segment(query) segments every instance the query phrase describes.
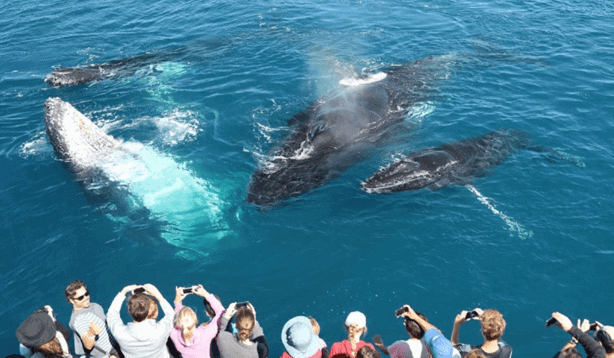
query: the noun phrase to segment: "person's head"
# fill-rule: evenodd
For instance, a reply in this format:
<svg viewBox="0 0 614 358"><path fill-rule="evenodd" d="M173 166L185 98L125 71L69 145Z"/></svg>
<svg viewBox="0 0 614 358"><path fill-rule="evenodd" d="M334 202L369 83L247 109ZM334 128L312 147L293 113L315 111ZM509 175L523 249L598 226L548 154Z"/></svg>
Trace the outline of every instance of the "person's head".
<svg viewBox="0 0 614 358"><path fill-rule="evenodd" d="M185 339L185 336L193 333L193 331L198 323L197 315L192 308L185 306L180 309L175 318L175 325L181 329Z"/></svg>
<svg viewBox="0 0 614 358"><path fill-rule="evenodd" d="M472 350L464 357L467 358L486 358L482 351L480 349L476 348Z"/></svg>
<svg viewBox="0 0 614 358"><path fill-rule="evenodd" d="M152 297L148 296L149 300L150 300L149 305L149 310L148 314L147 319L152 319L156 320L158 316L158 304L156 299Z"/></svg>
<svg viewBox="0 0 614 358"><path fill-rule="evenodd" d="M287 352L292 358L305 358L313 356L320 349L320 345L318 337L313 331L312 323L309 318L302 316L298 316L291 319L285 323L282 329L281 336L282 341Z"/></svg>
<svg viewBox="0 0 614 358"><path fill-rule="evenodd" d="M404 325L408 333L411 337L416 339L420 339L424 336L425 332L422 328L415 320L405 317L404 321ZM416 314L426 321L428 321L426 317L421 313L420 312L416 312Z"/></svg>
<svg viewBox="0 0 614 358"><path fill-rule="evenodd" d="M84 282L80 280L75 280L68 285L65 289L65 296L68 302L73 305L73 309L78 310L84 308L90 307L90 295Z"/></svg>
<svg viewBox="0 0 614 358"><path fill-rule="evenodd" d="M51 317L46 310L39 310L31 314L26 318L16 330L15 333L17 339L23 346L31 348L43 345L55 337L57 330L54 320Z"/></svg>
<svg viewBox="0 0 614 358"><path fill-rule="evenodd" d="M582 358L582 356L577 350L575 347L569 347L559 353L556 357L559 358Z"/></svg>
<svg viewBox="0 0 614 358"><path fill-rule="evenodd" d="M358 311L352 311L347 317L345 322L345 326L348 332L348 340L355 342L359 341L363 334L366 334L367 330L366 323L366 316L362 313Z"/></svg>
<svg viewBox="0 0 614 358"><path fill-rule="evenodd" d="M363 346L357 351L356 358L381 358L380 354L372 348L368 346Z"/></svg>
<svg viewBox="0 0 614 358"><path fill-rule="evenodd" d="M143 321L149 317L151 306L151 302L150 298L146 294L137 292L131 295L128 300L128 312L135 322L139 322Z"/></svg>
<svg viewBox="0 0 614 358"><path fill-rule="evenodd" d="M614 327L610 326L603 326L595 332L595 338L604 348L608 354L614 353L614 344L613 340L614 336Z"/></svg>
<svg viewBox="0 0 614 358"><path fill-rule="evenodd" d="M505 331L506 323L501 313L494 309L487 309L480 315L482 334L486 340L490 341L495 340L499 340Z"/></svg>
<svg viewBox="0 0 614 358"><path fill-rule="evenodd" d="M247 307L241 307L236 311L235 316L235 326L238 332L237 335L239 341L243 342L249 340L253 329L255 325L255 317L252 311Z"/></svg>
<svg viewBox="0 0 614 358"><path fill-rule="evenodd" d="M319 335L321 330L319 324L316 320L316 319L311 316L307 317L310 321L312 326L312 330L315 335Z"/></svg>

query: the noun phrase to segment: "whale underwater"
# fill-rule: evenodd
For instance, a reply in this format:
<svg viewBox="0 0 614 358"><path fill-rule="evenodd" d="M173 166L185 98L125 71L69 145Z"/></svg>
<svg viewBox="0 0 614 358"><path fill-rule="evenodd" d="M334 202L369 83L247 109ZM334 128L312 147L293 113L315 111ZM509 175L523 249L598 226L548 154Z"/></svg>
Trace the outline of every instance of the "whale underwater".
<svg viewBox="0 0 614 358"><path fill-rule="evenodd" d="M415 190L425 188L436 190L454 184L469 184L476 178L488 175L493 168L501 164L511 155L520 149L528 149L539 152L550 151L545 148L531 145L528 133L518 130L502 129L476 138L472 138L436 147L423 149L409 154L397 159L394 163L382 168L363 182L360 187L366 192L379 194Z"/></svg>
<svg viewBox="0 0 614 358"><path fill-rule="evenodd" d="M289 124L295 128L281 143L273 148L252 174L248 185L246 201L261 206L272 206L284 200L304 194L323 185L332 179L337 177L353 165L367 157L375 146L382 145L399 124L403 123L411 112L413 106L429 99L433 94L439 81L448 77L449 69L455 60L454 54L435 57L430 57L406 64L389 68L368 78L339 83L345 86L318 99L303 111L290 118Z"/></svg>
<svg viewBox="0 0 614 358"><path fill-rule="evenodd" d="M156 64L168 60L172 56L177 54L177 52L170 52L168 53L150 53L111 61L100 64L72 67L64 67L56 68L50 73L48 73L43 81L54 87L60 87L71 86L88 83L94 81L101 81L107 79L130 76L137 72L142 67Z"/></svg>
<svg viewBox="0 0 614 358"><path fill-rule="evenodd" d="M225 203L218 195L219 190L206 181L193 176L190 170L169 156L141 143L119 140L107 134L69 103L57 98L50 98L44 103L46 132L53 148L63 165L74 174L86 192L88 199L92 198L105 203L103 207L113 220L123 222L138 221L139 228L145 222L155 227L155 237L160 237L174 245L189 251L188 255L206 256L207 247L212 241L225 237L230 231L224 217Z"/></svg>

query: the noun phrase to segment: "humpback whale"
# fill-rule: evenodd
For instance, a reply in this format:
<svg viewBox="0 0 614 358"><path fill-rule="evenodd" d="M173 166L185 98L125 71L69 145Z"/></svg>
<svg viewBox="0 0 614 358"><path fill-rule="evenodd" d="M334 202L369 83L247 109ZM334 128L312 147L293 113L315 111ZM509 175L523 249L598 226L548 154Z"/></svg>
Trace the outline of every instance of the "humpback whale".
<svg viewBox="0 0 614 358"><path fill-rule="evenodd" d="M203 179L194 177L191 172L171 157L143 144L116 139L99 128L88 118L68 103L58 98L49 98L45 103L45 124L47 135L53 148L62 162L77 178L88 194L97 199L107 199L108 206L115 209L110 219L121 221L143 219L155 223L162 223L164 230L159 235L173 245L202 253L198 248L207 249L211 242L202 238L220 239L230 232L223 215L224 202L218 197L219 190ZM198 237L189 234L198 231Z"/></svg>
<svg viewBox="0 0 614 358"><path fill-rule="evenodd" d="M516 151L524 148L539 151L545 151L539 147L529 147L529 138L526 132L517 130L502 129L477 138L466 139L458 142L443 145L439 147L422 149L402 157L391 164L383 168L363 182L361 186L363 190L369 193L385 193L414 190L425 188L434 190L454 184L470 184L473 178L484 176L488 174L490 170L503 162Z"/></svg>
<svg viewBox="0 0 614 358"><path fill-rule="evenodd" d="M150 53L123 59L115 60L100 64L95 64L77 67L63 67L55 69L45 77L44 81L54 87L62 87L88 83L89 82L133 75L137 71L142 67L162 62L170 56Z"/></svg>
<svg viewBox="0 0 614 358"><path fill-rule="evenodd" d="M282 143L272 149L266 160L262 161L251 177L248 187L246 200L251 203L263 206L272 205L289 198L301 195L326 183L366 157L374 147L381 145L397 125L407 118L413 105L429 99L438 81L447 77L454 57L447 55L438 57L430 57L410 63L389 68L368 78L355 81L341 81L342 87L318 99L306 109L292 117L288 123L295 128Z"/></svg>

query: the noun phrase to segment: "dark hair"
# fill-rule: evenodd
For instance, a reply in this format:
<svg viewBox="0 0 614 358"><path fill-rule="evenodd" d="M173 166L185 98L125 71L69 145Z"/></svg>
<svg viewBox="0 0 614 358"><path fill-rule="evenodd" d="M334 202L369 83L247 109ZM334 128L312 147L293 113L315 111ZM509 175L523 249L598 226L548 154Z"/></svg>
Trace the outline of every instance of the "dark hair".
<svg viewBox="0 0 614 358"><path fill-rule="evenodd" d="M570 347L563 350L561 350L556 356L556 358L582 358L581 354L579 353L575 347Z"/></svg>
<svg viewBox="0 0 614 358"><path fill-rule="evenodd" d="M405 317L404 324L407 331L411 336L413 338L420 339L424 336L425 332L422 328L415 320ZM421 313L416 311L416 314L420 317L426 321L428 321L426 317Z"/></svg>
<svg viewBox="0 0 614 358"><path fill-rule="evenodd" d="M381 358L380 354L372 348L366 345L362 347L357 351L356 358Z"/></svg>
<svg viewBox="0 0 614 358"><path fill-rule="evenodd" d="M66 300L71 304L70 300L74 299L75 292L82 287L86 288L86 286L84 282L80 280L76 280L69 283L69 284L65 289L65 294Z"/></svg>
<svg viewBox="0 0 614 358"><path fill-rule="evenodd" d="M146 294L142 293L135 293L129 297L128 302L128 309L129 313L135 322L140 322L144 320L148 317L150 308L150 298Z"/></svg>
<svg viewBox="0 0 614 358"><path fill-rule="evenodd" d="M236 313L235 324L239 334L237 334L239 341L244 341L250 338L253 329L255 325L255 318L253 312L247 307L241 307Z"/></svg>
<svg viewBox="0 0 614 358"><path fill-rule="evenodd" d="M205 298L203 298L203 302L206 312L209 317L213 317L215 316L215 312L211 306L211 305L207 299ZM213 294L213 295L221 304L221 301L219 297L217 295Z"/></svg>
<svg viewBox="0 0 614 358"><path fill-rule="evenodd" d="M596 332L595 337L597 341L599 341L606 351L606 353L614 353L614 344L610 336L605 330L601 329Z"/></svg>

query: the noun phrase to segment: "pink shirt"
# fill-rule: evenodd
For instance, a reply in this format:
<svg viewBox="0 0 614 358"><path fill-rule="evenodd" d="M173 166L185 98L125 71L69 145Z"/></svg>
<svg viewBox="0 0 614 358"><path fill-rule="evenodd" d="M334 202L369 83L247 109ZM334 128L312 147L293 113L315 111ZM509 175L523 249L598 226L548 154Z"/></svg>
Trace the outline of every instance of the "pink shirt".
<svg viewBox="0 0 614 358"><path fill-rule="evenodd" d="M352 350L351 343L347 340L342 341L334 343L331 348L329 355L330 358L337 354L345 354L351 357L356 357L357 351L361 348L366 345L373 349L375 349L372 344L365 342L361 340L356 344L356 350Z"/></svg>
<svg viewBox="0 0 614 358"><path fill-rule="evenodd" d="M183 358L210 358L210 349L211 341L217 336L219 325L219 321L224 311L224 308L214 295L209 295L207 299L215 313L214 318L205 326L200 326L195 329L189 344L186 343L183 337L181 328L175 326L171 332L170 337L174 343L176 348L181 354ZM175 303L175 313L176 315L183 306L184 305Z"/></svg>

